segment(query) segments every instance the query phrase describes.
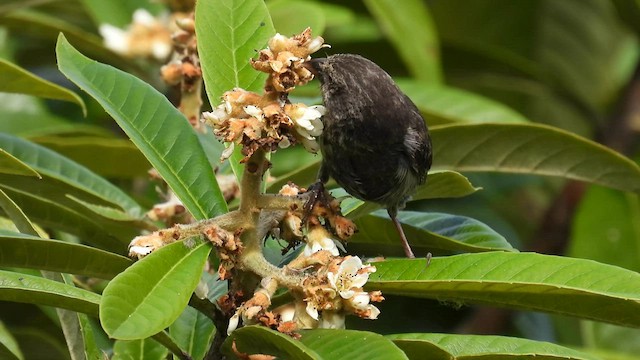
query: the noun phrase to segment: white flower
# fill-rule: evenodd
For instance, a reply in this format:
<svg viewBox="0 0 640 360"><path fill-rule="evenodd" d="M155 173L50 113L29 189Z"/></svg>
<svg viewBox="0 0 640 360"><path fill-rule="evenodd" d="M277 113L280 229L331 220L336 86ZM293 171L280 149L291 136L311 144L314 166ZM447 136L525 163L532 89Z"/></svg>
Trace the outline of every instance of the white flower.
<svg viewBox="0 0 640 360"><path fill-rule="evenodd" d="M333 329L345 329L345 314L337 311L323 311L320 320L319 318L318 328Z"/></svg>
<svg viewBox="0 0 640 360"><path fill-rule="evenodd" d="M332 47L328 44L324 44L324 40L322 37L318 36L309 42L306 46L309 52L309 53L313 53L324 47L328 48Z"/></svg>
<svg viewBox="0 0 640 360"><path fill-rule="evenodd" d="M304 249L305 256L309 256L319 251L324 250L328 251L334 256L339 256L339 251L334 240L330 236L327 230L320 226L317 226L310 230L307 236L307 243Z"/></svg>
<svg viewBox="0 0 640 360"><path fill-rule="evenodd" d="M322 134L323 129L323 125L321 118L325 113L325 108L319 105L307 107L303 104L289 104L285 106L285 112L294 123L296 132L299 134L298 138L306 149L314 154L320 149L314 138Z"/></svg>
<svg viewBox="0 0 640 360"><path fill-rule="evenodd" d="M298 107L299 111L296 111L294 116L292 118L297 126L307 131L309 135L313 136L317 136L321 134L323 127L323 125L320 119L325 113L325 108L319 104L315 106L307 107Z"/></svg>
<svg viewBox="0 0 640 360"><path fill-rule="evenodd" d="M254 117L259 120L262 120L264 116L262 110L256 106L252 105L246 105L248 106L244 106L243 110L250 116Z"/></svg>
<svg viewBox="0 0 640 360"><path fill-rule="evenodd" d="M122 54L127 54L129 47L129 42L128 33L124 30L109 24L101 24L99 27L99 31L104 40L105 47L117 53Z"/></svg>
<svg viewBox="0 0 640 360"><path fill-rule="evenodd" d="M232 153L233 155L234 147L235 143L231 142L225 149L221 154L220 160L221 162L231 157Z"/></svg>
<svg viewBox="0 0 640 360"><path fill-rule="evenodd" d="M365 285L369 278L369 274L376 271L375 267L367 265L363 265L361 259L355 256L347 256L338 268L336 273L330 272L327 273L327 277L331 286L337 291L343 299L351 299L356 293L356 291L361 289Z"/></svg>
<svg viewBox="0 0 640 360"><path fill-rule="evenodd" d="M290 303L281 306L273 310L274 315L275 314L280 315L280 321L283 322L287 322L294 321L295 317L296 311L295 305L294 305Z"/></svg>
<svg viewBox="0 0 640 360"><path fill-rule="evenodd" d="M153 15L146 10L146 9L141 8L136 10L135 10L133 14L133 22L138 24L147 26L149 27L155 25L156 21L156 20Z"/></svg>
<svg viewBox="0 0 640 360"><path fill-rule="evenodd" d="M221 123L229 118L229 112L224 104L222 104L217 107L213 108L211 112L203 112L201 121L213 127L217 126Z"/></svg>
<svg viewBox="0 0 640 360"><path fill-rule="evenodd" d="M273 52L277 52L284 51L290 41L289 38L279 33L276 33L269 41L268 43L269 49L273 51Z"/></svg>
<svg viewBox="0 0 640 360"><path fill-rule="evenodd" d="M127 56L136 57L143 57L152 56L159 60L164 60L170 55L173 49L173 45L167 17L156 18L145 9L139 9L134 12L132 23L125 29L121 29L108 24L104 24L100 25L99 30L104 39L104 43L106 47L116 52Z"/></svg>
<svg viewBox="0 0 640 360"><path fill-rule="evenodd" d="M154 250L152 247L144 246L133 246L129 248L129 256L133 257L134 256L140 258L145 256L149 254Z"/></svg>
<svg viewBox="0 0 640 360"><path fill-rule="evenodd" d="M307 301L306 306L306 310L307 314L315 320L318 320L319 314L318 315L318 310L315 304L311 301Z"/></svg>
<svg viewBox="0 0 640 360"><path fill-rule="evenodd" d="M227 331L227 335L229 335L237 328L239 324L240 314L240 310L239 310L230 318Z"/></svg>
<svg viewBox="0 0 640 360"><path fill-rule="evenodd" d="M368 319L377 319L378 315L380 314L380 310L375 306L370 304L370 294L366 292L360 291L362 292L356 292L351 298L347 300L354 309L362 316Z"/></svg>

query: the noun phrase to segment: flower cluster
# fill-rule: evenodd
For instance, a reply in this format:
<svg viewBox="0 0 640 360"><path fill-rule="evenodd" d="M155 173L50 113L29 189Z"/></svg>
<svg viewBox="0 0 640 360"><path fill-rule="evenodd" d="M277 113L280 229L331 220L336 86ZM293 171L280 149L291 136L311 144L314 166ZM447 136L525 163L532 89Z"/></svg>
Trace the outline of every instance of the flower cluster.
<svg viewBox="0 0 640 360"><path fill-rule="evenodd" d="M177 18L162 16L157 18L152 15L146 10L142 9L137 9L133 15L133 21L126 29L122 29L109 24L103 24L99 26L99 31L103 38L106 47L120 54L130 57L151 57L161 61L166 59L171 54L173 47L171 35L173 31L172 27L178 19L185 15L179 14Z"/></svg>
<svg viewBox="0 0 640 360"><path fill-rule="evenodd" d="M369 274L376 271L375 267L363 264L360 258L353 256L347 256L343 258L335 258L329 263L325 276L320 272L318 277L312 281L318 281L318 283L305 286L306 313L312 318L319 321L318 328L340 328L344 326L344 315L349 312L366 319L376 319L381 311L370 302L378 302L384 300L379 291L369 293L364 291L363 287L369 278Z"/></svg>
<svg viewBox="0 0 640 360"><path fill-rule="evenodd" d="M251 64L256 70L270 74L265 89L268 92L274 91L287 93L294 89L297 85L303 85L313 79L313 75L303 64L310 59L310 55L315 52L324 47L329 47L320 36L313 38L311 36L311 29L307 28L301 33L290 38L277 33L268 43L268 48L260 51L258 58L251 61Z"/></svg>
<svg viewBox="0 0 640 360"><path fill-rule="evenodd" d="M203 113L202 120L213 128L215 136L232 145L223 153L222 160L231 155L234 144L242 144L245 160L258 149L272 151L300 143L310 152L316 153L319 148L316 139L321 133L323 129L321 118L325 111L323 106L307 106L301 103L293 104L288 101L287 95L295 86L307 84L314 76L303 64L310 59L310 54L325 46L322 37L311 38L311 30L307 29L300 34L290 38L277 34L269 42L269 47L260 51L258 58L250 62L255 69L269 74L265 87L265 94L261 95L238 88L225 92L222 97L222 103L211 111Z"/></svg>
<svg viewBox="0 0 640 360"><path fill-rule="evenodd" d="M243 145L243 153L248 159L259 147L267 151L274 151L280 148L285 148L297 143L302 143L308 151L315 153L319 150L316 138L322 131L322 123L320 119L324 112L324 106L307 106L303 104L286 104L282 105L277 101L269 101L267 97L262 97L258 94L241 89L235 89L224 93L223 97L223 103L212 111L203 113L203 121L214 129L214 134L223 141L231 143L230 147L224 152L221 160L228 158L231 154L234 143Z"/></svg>

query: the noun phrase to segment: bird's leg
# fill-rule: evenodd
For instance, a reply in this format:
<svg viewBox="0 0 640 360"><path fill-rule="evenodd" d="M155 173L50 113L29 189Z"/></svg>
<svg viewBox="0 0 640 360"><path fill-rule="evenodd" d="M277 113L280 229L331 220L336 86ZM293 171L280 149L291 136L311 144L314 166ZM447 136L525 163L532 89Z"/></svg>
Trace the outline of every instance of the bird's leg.
<svg viewBox="0 0 640 360"><path fill-rule="evenodd" d="M397 218L397 213L393 211L389 210L388 209L388 213L396 228L400 236L403 248L407 257L410 258L415 258L415 256L409 244L402 228L401 224Z"/></svg>
<svg viewBox="0 0 640 360"><path fill-rule="evenodd" d="M305 223L307 219L312 212L315 204L319 201L324 201L325 197L325 192L324 183L322 180L318 180L310 186L307 190L307 192L311 193L308 200L305 204L303 210L303 216L302 223Z"/></svg>

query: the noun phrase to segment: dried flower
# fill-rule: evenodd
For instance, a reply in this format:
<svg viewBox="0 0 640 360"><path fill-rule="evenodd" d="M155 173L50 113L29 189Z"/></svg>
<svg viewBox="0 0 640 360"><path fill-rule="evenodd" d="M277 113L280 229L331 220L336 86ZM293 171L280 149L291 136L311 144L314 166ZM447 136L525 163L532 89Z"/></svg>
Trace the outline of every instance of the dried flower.
<svg viewBox="0 0 640 360"><path fill-rule="evenodd" d="M172 30L170 25L175 23L175 18L173 21L166 16L156 18L144 9L139 9L134 12L132 23L124 30L109 24L103 24L99 26L99 31L103 38L106 47L118 53L131 57L152 57L158 60L165 60L170 54L173 48L171 37Z"/></svg>

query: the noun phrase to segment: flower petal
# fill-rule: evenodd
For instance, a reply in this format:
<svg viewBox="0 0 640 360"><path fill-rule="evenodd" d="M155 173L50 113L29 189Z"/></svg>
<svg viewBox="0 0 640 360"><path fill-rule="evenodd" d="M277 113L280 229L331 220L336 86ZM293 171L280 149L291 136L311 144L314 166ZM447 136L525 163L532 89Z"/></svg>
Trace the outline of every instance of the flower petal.
<svg viewBox="0 0 640 360"><path fill-rule="evenodd" d="M313 318L313 319L318 320L319 314L318 315L318 310L315 305L311 302L307 302L306 309L307 314Z"/></svg>

